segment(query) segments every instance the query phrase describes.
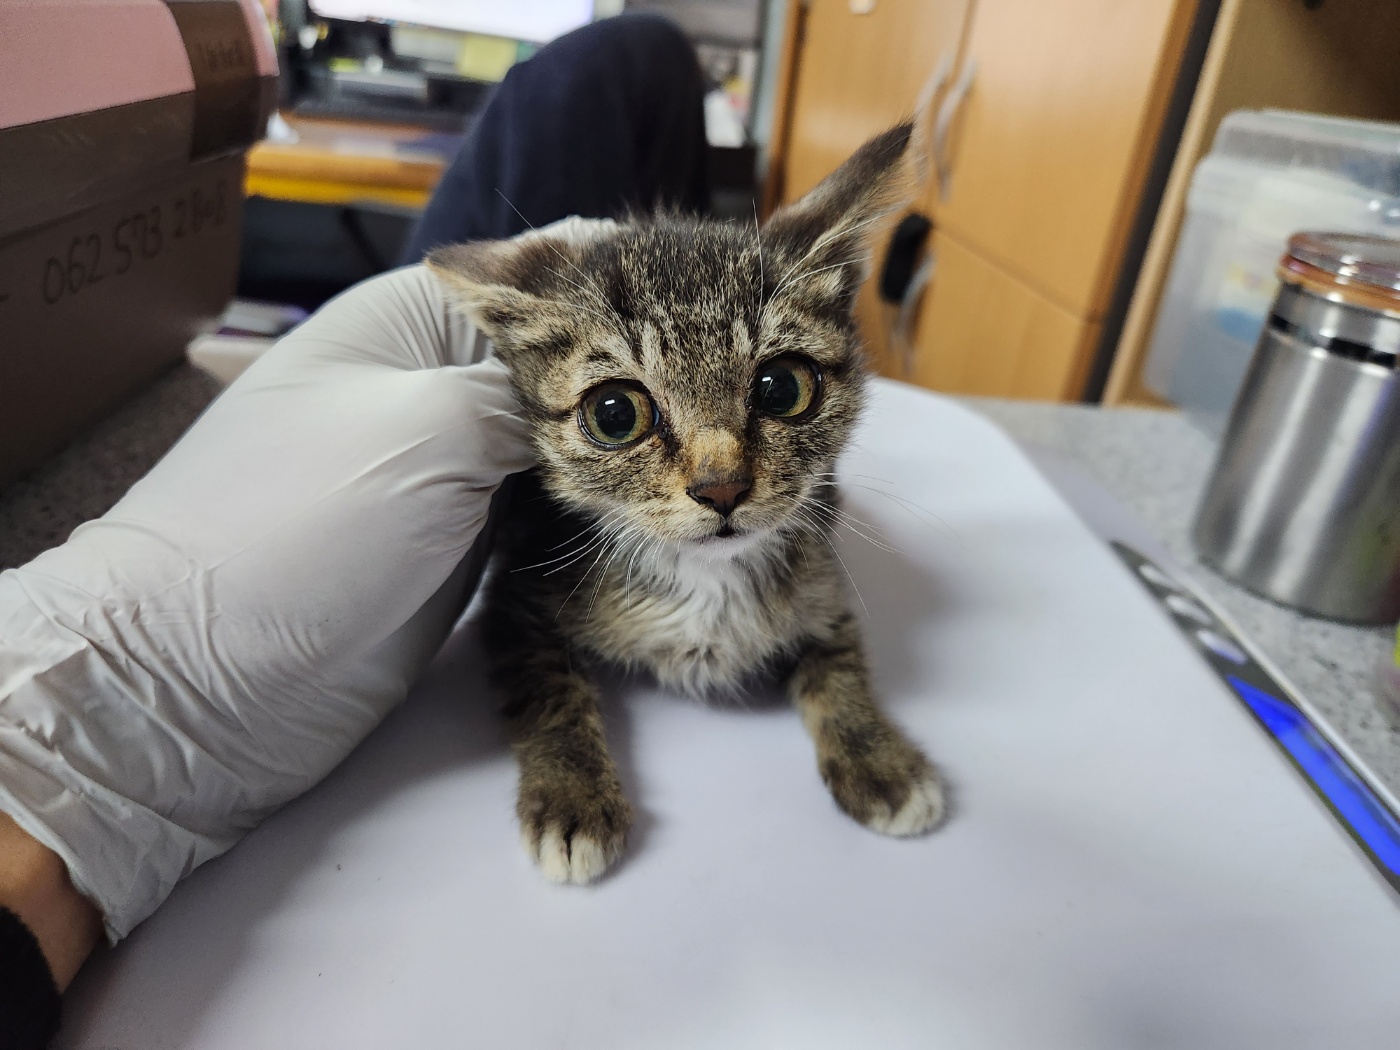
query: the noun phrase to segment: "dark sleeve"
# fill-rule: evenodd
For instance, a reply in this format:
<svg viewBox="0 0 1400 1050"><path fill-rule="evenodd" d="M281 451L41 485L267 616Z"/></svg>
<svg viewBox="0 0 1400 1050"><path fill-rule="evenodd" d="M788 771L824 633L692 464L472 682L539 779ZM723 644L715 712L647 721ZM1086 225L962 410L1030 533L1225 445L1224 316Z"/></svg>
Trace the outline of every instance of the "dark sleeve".
<svg viewBox="0 0 1400 1050"><path fill-rule="evenodd" d="M60 994L35 936L19 917L7 908L0 906L0 1046L5 1050L45 1050L58 1030L60 1017Z"/></svg>
<svg viewBox="0 0 1400 1050"><path fill-rule="evenodd" d="M652 14L628 14L594 23L557 39L527 61L512 68L487 103L435 191L405 249L403 263L417 263L432 246L469 240L503 238L568 217L612 218L634 209L648 211L660 206L700 213L708 208L704 113L705 80L690 42L673 22Z"/></svg>

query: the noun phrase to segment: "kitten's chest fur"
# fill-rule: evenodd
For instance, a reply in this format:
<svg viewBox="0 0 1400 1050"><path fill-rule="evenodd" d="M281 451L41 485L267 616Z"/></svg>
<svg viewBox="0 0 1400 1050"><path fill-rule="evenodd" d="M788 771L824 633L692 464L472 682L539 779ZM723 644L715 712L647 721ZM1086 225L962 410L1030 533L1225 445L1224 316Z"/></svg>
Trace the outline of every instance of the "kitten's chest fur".
<svg viewBox="0 0 1400 1050"><path fill-rule="evenodd" d="M802 556L790 544L778 543L772 549L706 556L694 551L670 551L645 555L628 564L611 567L597 583L598 597L591 614L583 607L569 617L571 634L588 648L614 662L650 670L662 684L694 695L729 689L793 651L801 642L824 633L823 625L840 606L840 592L823 573L803 572Z"/></svg>
<svg viewBox="0 0 1400 1050"><path fill-rule="evenodd" d="M644 544L635 549L593 544L587 524L570 515L550 514L535 497L518 500L503 531L514 539L508 545L494 600L532 606L536 623L569 647L618 665L649 671L665 686L694 695L730 690L781 661L808 642L824 640L845 610L844 595L831 551L818 536L783 536L764 542L736 539L731 553L722 546L712 551Z"/></svg>

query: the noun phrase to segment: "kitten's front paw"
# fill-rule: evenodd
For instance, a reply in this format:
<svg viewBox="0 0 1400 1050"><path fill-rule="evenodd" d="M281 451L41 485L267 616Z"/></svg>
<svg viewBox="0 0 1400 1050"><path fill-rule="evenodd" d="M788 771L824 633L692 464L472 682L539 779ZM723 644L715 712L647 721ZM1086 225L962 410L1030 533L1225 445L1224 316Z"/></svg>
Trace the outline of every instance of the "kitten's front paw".
<svg viewBox="0 0 1400 1050"><path fill-rule="evenodd" d="M854 819L875 831L892 836L906 837L922 834L935 828L946 815L945 793L939 778L926 758L916 747L899 737L894 737L869 750L849 749L825 757L821 765L822 776L837 804Z"/></svg>
<svg viewBox="0 0 1400 1050"><path fill-rule="evenodd" d="M865 823L871 829L884 834L900 837L915 836L931 830L941 823L946 813L946 806L942 784L930 769L928 776L912 785L904 802L893 809L886 803L876 805Z"/></svg>
<svg viewBox="0 0 1400 1050"><path fill-rule="evenodd" d="M560 883L586 884L598 878L621 857L632 818L631 809L619 786L592 784L580 777L569 777L556 782L530 787L522 786L519 802L522 837L525 847L547 879Z"/></svg>

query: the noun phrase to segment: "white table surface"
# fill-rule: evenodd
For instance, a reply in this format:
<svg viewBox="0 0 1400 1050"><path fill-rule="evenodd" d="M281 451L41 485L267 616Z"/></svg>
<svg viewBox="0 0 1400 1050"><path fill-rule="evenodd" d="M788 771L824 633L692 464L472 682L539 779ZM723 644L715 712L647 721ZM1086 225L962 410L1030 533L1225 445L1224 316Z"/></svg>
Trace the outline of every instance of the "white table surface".
<svg viewBox="0 0 1400 1050"><path fill-rule="evenodd" d="M429 1048L1024 1048L1394 1047L1400 1027L1400 905L1265 737L1122 568L997 429L952 401L881 383L868 430L843 468L919 509L853 486L847 509L884 529L896 554L848 537L840 549L861 595L875 682L888 708L927 748L955 787L956 808L946 828L916 841L885 840L849 822L827 798L796 714L779 703L711 709L663 695L641 682L616 686L606 714L628 791L641 816L627 858L611 877L588 889L545 884L526 860L511 819L514 776L470 629L455 637L416 693L329 779L195 875L122 946L89 964L72 991L61 1048Z"/></svg>

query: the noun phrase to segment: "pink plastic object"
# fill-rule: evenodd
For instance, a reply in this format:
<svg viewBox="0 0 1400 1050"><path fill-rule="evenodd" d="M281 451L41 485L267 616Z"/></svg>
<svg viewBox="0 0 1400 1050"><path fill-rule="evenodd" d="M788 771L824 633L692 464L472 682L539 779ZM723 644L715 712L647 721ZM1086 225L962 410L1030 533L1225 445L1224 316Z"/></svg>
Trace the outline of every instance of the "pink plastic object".
<svg viewBox="0 0 1400 1050"><path fill-rule="evenodd" d="M268 23L258 0L239 0L248 23L250 34L256 54L259 76L275 76L279 73L275 46Z"/></svg>
<svg viewBox="0 0 1400 1050"><path fill-rule="evenodd" d="M0 63L0 129L192 91L194 82L185 46L170 10L162 0L3 0L0 4L0 40L5 40L5 62ZM249 25L260 77L277 75L276 54L266 22L256 0L239 0Z"/></svg>

